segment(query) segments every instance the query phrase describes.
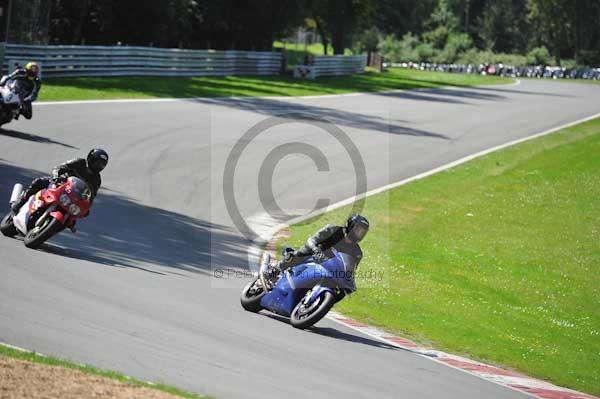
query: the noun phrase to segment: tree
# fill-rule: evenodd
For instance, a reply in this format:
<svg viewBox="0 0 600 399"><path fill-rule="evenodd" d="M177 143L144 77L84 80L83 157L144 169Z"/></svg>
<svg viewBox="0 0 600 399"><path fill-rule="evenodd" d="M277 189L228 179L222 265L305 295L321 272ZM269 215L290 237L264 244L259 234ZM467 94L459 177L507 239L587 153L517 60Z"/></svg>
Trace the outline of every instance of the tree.
<svg viewBox="0 0 600 399"><path fill-rule="evenodd" d="M526 20L526 11L524 1L506 0L496 0L486 4L482 14L478 19L478 31L485 47L496 52L524 52L527 48L528 30Z"/></svg>
<svg viewBox="0 0 600 399"><path fill-rule="evenodd" d="M379 44L381 40L381 35L379 31L375 26L364 31L357 35L357 39L354 47L359 53L364 51L368 53L376 52Z"/></svg>
<svg viewBox="0 0 600 399"><path fill-rule="evenodd" d="M445 47L450 35L458 30L458 19L450 9L446 0L438 0L438 3L434 11L426 22L425 25L431 29L423 34L423 39L437 49L442 49Z"/></svg>
<svg viewBox="0 0 600 399"><path fill-rule="evenodd" d="M372 12L374 9L374 2L370 0L326 0L318 1L313 0L308 3L311 17L317 22L317 28L323 38L330 37L332 46L335 54L344 54L345 47L351 47L352 32L368 26L371 20ZM328 43L324 41L324 46Z"/></svg>
<svg viewBox="0 0 600 399"><path fill-rule="evenodd" d="M543 46L549 50L558 63L564 58L576 58L580 63L600 64L600 0L218 0L13 0L13 5L9 41L25 43L45 43L49 35L51 43L113 45L119 42L130 45L170 47L259 50L271 50L273 40L302 25L309 18L320 35L325 49L333 46L335 54L341 54L358 37L361 48L372 48L375 28L385 37L389 35L400 38L409 32L421 40L415 51L424 57L428 55L453 59L468 45L500 52L525 54L531 49ZM49 33L45 31L49 3L51 3Z"/></svg>
<svg viewBox="0 0 600 399"><path fill-rule="evenodd" d="M572 7L572 2L561 0L528 0L528 19L535 26L535 30L539 42L551 49L555 57L556 64L560 66L562 54L572 43L572 34L574 15L574 7Z"/></svg>
<svg viewBox="0 0 600 399"><path fill-rule="evenodd" d="M27 44L46 44L48 40L49 18L50 4L48 0L13 0L8 10L11 15L7 18L9 25L6 40L7 42Z"/></svg>
<svg viewBox="0 0 600 399"><path fill-rule="evenodd" d="M393 34L397 37L401 37L408 32L418 35L422 33L424 29L423 21L427 21L437 5L437 0L379 0L375 2L373 14L373 22L382 33L387 34Z"/></svg>

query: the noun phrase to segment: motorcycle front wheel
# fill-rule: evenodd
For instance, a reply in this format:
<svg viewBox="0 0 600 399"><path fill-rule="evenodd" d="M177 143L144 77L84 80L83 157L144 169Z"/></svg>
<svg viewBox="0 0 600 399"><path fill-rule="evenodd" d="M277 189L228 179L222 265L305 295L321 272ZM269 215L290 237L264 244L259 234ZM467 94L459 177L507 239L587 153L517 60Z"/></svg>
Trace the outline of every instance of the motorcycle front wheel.
<svg viewBox="0 0 600 399"><path fill-rule="evenodd" d="M4 217L0 223L0 230L3 235L9 237L13 237L18 233L13 223L13 214L9 212L8 214L4 216Z"/></svg>
<svg viewBox="0 0 600 399"><path fill-rule="evenodd" d="M305 329L315 324L325 316L333 306L335 302L335 296L329 291L324 291L310 304L306 304L306 300L311 293L307 294L296 306L293 310L290 316L290 322L293 327L301 329Z"/></svg>
<svg viewBox="0 0 600 399"><path fill-rule="evenodd" d="M32 249L36 249L40 247L44 242L52 236L59 231L63 229L63 225L58 220L51 216L47 216L43 222L29 231L24 238L24 242L25 246Z"/></svg>
<svg viewBox="0 0 600 399"><path fill-rule="evenodd" d="M259 312L262 308L260 303L262 298L266 292L262 286L261 287L260 279L256 278L251 282L244 287L240 300L242 307L246 310L254 313Z"/></svg>

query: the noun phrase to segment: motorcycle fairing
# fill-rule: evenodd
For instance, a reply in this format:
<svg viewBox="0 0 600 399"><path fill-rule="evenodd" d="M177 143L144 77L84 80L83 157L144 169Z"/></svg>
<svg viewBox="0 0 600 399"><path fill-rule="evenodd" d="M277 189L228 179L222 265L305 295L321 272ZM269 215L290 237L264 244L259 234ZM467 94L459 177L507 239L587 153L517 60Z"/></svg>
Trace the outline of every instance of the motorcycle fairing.
<svg viewBox="0 0 600 399"><path fill-rule="evenodd" d="M32 228L31 224L32 222L31 218L33 214L40 210L45 204L53 203L55 200L55 194L50 190L44 189L31 196L27 202L23 205L17 214L13 219L14 226L24 235ZM63 213L58 210L54 209L50 209L50 215L57 219L64 224L65 220Z"/></svg>
<svg viewBox="0 0 600 399"><path fill-rule="evenodd" d="M3 103L7 105L13 104L16 105L20 104L20 99L18 94L13 92L10 88L6 87L2 87L1 89L0 87L0 93L2 100Z"/></svg>
<svg viewBox="0 0 600 399"><path fill-rule="evenodd" d="M261 301L262 308L263 307L270 310L275 313L289 317L296 303L296 291L291 287L289 278L286 273L285 277L281 278L271 291L264 295Z"/></svg>
<svg viewBox="0 0 600 399"><path fill-rule="evenodd" d="M43 190L41 195L46 203L50 204L58 202L58 196L56 191L54 189L57 187L51 186L50 189ZM49 213L54 218L58 220L61 224L65 224L67 220L64 213L60 209L56 208ZM65 190L66 193L70 193L73 191L67 187Z"/></svg>
<svg viewBox="0 0 600 399"><path fill-rule="evenodd" d="M64 225L67 222L68 218L69 217L65 217L65 214L60 210L57 209L50 212L50 216L51 216L55 219L57 219L60 223Z"/></svg>
<svg viewBox="0 0 600 399"><path fill-rule="evenodd" d="M41 206L40 201L39 192L37 195L31 196L27 202L22 206L16 216L13 217L13 223L17 230L23 234L27 234L31 214L37 210Z"/></svg>
<svg viewBox="0 0 600 399"><path fill-rule="evenodd" d="M335 256L320 264L309 258L308 262L297 266L290 273L286 272L278 281L271 291L267 292L261 299L261 306L275 313L289 317L295 306L308 290L312 290L310 302L326 290L335 293L334 289L338 287L349 293L356 290L353 277L349 277L348 271L353 272L355 267L349 255L334 251Z"/></svg>

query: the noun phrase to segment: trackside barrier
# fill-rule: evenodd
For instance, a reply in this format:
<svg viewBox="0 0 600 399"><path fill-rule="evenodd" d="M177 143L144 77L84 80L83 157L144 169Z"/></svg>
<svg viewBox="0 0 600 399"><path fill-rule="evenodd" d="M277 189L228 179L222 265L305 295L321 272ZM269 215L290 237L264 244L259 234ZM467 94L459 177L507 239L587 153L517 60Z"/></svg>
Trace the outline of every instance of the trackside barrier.
<svg viewBox="0 0 600 399"><path fill-rule="evenodd" d="M279 73L283 57L281 53L271 52L236 51L171 49L144 47L112 46L80 46L62 45L50 46L6 44L5 60L35 60L44 65L44 77L93 76L177 76L274 75ZM5 62L3 71L12 70L15 66Z"/></svg>
<svg viewBox="0 0 600 399"><path fill-rule="evenodd" d="M314 79L320 76L332 76L347 75L359 73L363 73L365 69L367 61L367 55L349 56L337 55L335 56L315 56L312 61L311 65L297 65L294 69L294 78Z"/></svg>

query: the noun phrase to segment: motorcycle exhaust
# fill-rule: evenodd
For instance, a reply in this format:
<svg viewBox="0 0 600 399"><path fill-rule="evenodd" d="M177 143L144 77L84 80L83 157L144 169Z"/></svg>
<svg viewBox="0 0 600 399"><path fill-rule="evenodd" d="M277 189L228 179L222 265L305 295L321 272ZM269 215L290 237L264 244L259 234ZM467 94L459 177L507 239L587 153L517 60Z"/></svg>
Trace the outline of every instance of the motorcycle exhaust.
<svg viewBox="0 0 600 399"><path fill-rule="evenodd" d="M23 185L19 183L18 183L14 185L10 199L9 203L11 204L17 200L21 195L23 191Z"/></svg>

